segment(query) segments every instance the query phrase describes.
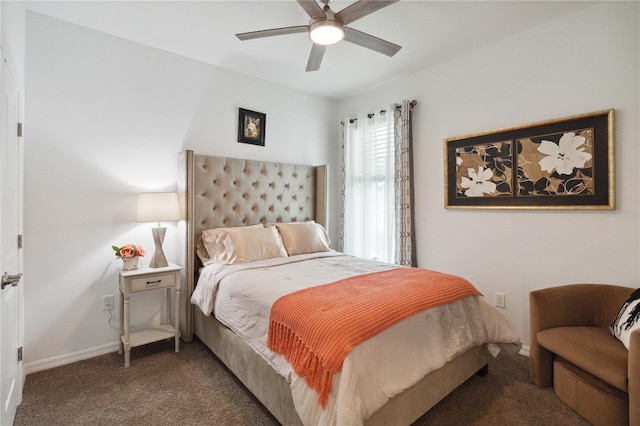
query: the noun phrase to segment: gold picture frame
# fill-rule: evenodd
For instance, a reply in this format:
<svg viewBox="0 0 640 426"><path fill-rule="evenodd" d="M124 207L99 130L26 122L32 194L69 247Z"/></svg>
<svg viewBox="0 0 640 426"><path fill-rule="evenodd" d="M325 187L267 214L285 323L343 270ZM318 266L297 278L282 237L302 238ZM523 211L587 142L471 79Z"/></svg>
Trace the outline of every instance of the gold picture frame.
<svg viewBox="0 0 640 426"><path fill-rule="evenodd" d="M463 209L477 208L488 209L592 209L615 210L614 175L614 109L600 111L457 137L445 138L444 143L445 207Z"/></svg>

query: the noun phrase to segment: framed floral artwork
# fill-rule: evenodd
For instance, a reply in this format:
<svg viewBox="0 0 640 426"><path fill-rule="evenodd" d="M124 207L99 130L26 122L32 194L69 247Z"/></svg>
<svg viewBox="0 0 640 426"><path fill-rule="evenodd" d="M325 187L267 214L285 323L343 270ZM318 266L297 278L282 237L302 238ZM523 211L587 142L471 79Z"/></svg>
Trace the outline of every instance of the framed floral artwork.
<svg viewBox="0 0 640 426"><path fill-rule="evenodd" d="M444 139L445 175L445 208L552 209L615 209L614 179L614 109L601 111L458 137Z"/></svg>
<svg viewBox="0 0 640 426"><path fill-rule="evenodd" d="M265 146L266 114L245 109L239 107L238 132L238 142L256 145Z"/></svg>

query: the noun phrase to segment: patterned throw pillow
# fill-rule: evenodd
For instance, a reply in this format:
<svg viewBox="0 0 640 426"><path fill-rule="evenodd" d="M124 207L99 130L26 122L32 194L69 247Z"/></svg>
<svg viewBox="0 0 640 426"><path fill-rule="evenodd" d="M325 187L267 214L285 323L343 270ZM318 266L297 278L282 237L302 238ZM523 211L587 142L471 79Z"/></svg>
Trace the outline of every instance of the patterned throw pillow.
<svg viewBox="0 0 640 426"><path fill-rule="evenodd" d="M623 343L628 350L629 348L630 335L635 330L640 329L640 288L633 292L629 298L625 302L619 312L614 322L611 324L610 329L611 333Z"/></svg>

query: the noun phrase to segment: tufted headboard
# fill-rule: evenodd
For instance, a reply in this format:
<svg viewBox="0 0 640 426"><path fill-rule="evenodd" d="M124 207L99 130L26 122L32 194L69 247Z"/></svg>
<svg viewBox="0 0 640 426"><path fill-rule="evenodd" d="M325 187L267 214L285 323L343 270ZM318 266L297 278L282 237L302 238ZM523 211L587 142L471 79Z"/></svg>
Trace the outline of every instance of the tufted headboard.
<svg viewBox="0 0 640 426"><path fill-rule="evenodd" d="M198 270L202 266L195 252L197 240L203 230L222 227L251 225L255 224L313 220L327 227L327 166L311 166L238 159L194 154L192 150L180 152L179 161L178 189L184 221L180 224L181 262L184 268L180 302L182 305L180 323L181 335L186 342L193 339L193 305L189 302L195 286Z"/></svg>

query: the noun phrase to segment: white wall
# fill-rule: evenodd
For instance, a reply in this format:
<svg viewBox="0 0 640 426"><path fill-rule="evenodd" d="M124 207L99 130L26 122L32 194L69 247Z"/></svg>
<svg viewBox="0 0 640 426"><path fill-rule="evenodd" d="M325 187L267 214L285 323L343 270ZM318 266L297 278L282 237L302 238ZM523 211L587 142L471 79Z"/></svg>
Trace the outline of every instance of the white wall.
<svg viewBox="0 0 640 426"><path fill-rule="evenodd" d="M534 289L574 282L608 283L639 287L639 258L638 135L640 131L640 36L640 4L636 2L608 2L592 6L578 13L538 27L419 72L388 85L340 102L339 113L341 117L404 99L415 99L419 102L414 111L415 189L418 266L459 274L469 279L493 302L495 292L505 292L507 307L504 313L528 346L528 292ZM615 107L615 160L617 209L613 211L541 211L449 210L444 208L443 138L601 110Z"/></svg>
<svg viewBox="0 0 640 426"><path fill-rule="evenodd" d="M3 36L3 44L6 44L10 50L13 61L18 74L17 78L21 87L24 82L25 68L25 13L24 4L20 2L10 1L0 2L0 26Z"/></svg>
<svg viewBox="0 0 640 426"><path fill-rule="evenodd" d="M136 242L151 250L153 244L149 225L134 222L137 192L176 190L178 152L188 148L199 153L308 164L337 164L330 142L337 139L335 103L327 100L247 77L28 11L26 43L26 120L29 124L25 139L25 275L30 283L26 290L25 368L30 372L117 349L118 321L108 324L109 316L100 310L102 295L117 294L117 274L122 264L115 258L110 245ZM236 143L238 106L267 113L266 147ZM137 327L152 317L161 305L162 292L132 296L132 324ZM176 259L176 225L169 225L164 245L169 262Z"/></svg>

